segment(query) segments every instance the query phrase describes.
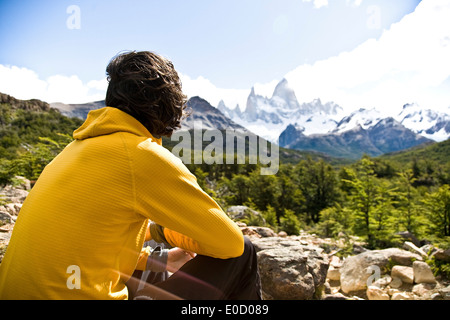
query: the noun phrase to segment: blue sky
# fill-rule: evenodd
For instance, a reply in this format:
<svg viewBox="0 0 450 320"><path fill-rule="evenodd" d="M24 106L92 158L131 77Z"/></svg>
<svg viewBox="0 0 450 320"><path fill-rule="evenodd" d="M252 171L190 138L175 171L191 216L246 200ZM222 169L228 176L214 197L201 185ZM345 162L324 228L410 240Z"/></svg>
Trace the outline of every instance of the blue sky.
<svg viewBox="0 0 450 320"><path fill-rule="evenodd" d="M224 1L212 0L119 1L67 0L54 1L40 0L22 0L18 1L0 1L0 92L5 92L21 98L40 98L47 101L84 102L102 96L105 86L105 68L110 58L122 50L148 50L157 52L171 59L181 75L189 94L204 93L212 104L216 105L220 96L232 107L235 102L245 103L244 99L253 85L263 94L269 95L275 84L285 76L302 83L292 72L302 66L311 66L338 57L346 52L350 53L369 41L381 42L380 38L396 24L400 23L420 5L420 0L229 0ZM15 74L31 79L15 85L12 80ZM356 94L367 83L362 83L352 87L352 92ZM297 88L299 101L311 98L302 94L302 88ZM430 0L444 3L448 5L448 0ZM69 9L75 5L79 13ZM325 100L334 98L325 94ZM63 86L72 86L71 91Z"/></svg>

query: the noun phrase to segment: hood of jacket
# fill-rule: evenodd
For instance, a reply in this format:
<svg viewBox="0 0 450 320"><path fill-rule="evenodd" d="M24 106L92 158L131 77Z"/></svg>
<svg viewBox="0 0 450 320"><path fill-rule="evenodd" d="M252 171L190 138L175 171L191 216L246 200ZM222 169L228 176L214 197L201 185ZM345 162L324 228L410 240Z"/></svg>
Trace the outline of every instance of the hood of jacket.
<svg viewBox="0 0 450 320"><path fill-rule="evenodd" d="M95 137L121 132L127 132L138 136L150 138L161 145L161 139L154 138L152 135L138 120L126 113L116 108L110 107L106 107L94 110L89 112L86 120L79 128L74 131L73 138L77 140L83 140Z"/></svg>

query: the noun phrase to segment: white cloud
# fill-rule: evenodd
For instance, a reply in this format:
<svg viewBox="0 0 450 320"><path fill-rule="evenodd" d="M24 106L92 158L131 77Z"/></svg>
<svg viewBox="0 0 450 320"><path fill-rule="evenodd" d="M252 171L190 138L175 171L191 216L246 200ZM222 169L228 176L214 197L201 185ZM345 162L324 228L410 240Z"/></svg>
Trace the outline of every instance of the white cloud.
<svg viewBox="0 0 450 320"><path fill-rule="evenodd" d="M179 74L182 84L183 91L188 97L199 96L204 99L208 101L212 106L217 106L222 99L228 108L234 108L238 103L242 110L245 108L247 98L250 92L250 89L230 89L218 88L207 79L201 76L200 76L195 79L193 79L186 75L179 72Z"/></svg>
<svg viewBox="0 0 450 320"><path fill-rule="evenodd" d="M86 85L75 75L69 76L57 75L51 76L44 80L40 78L36 72L26 68L20 68L16 66L6 66L0 64L0 92L8 94L19 99L39 99L47 102L82 103L104 99L107 85L106 79L89 81Z"/></svg>
<svg viewBox="0 0 450 320"><path fill-rule="evenodd" d="M238 105L243 112L246 107L247 99L250 93L251 89L232 89L218 88L209 80L201 76L195 79L193 79L186 75L179 73L182 84L183 91L188 97L199 96L208 101L212 106L217 106L221 99L223 100L226 106L232 109ZM276 86L279 82L279 80L273 80L267 83L255 83L253 87L256 94L266 97L271 97Z"/></svg>
<svg viewBox="0 0 450 320"><path fill-rule="evenodd" d="M450 91L447 84L450 79L450 12L450 2L443 0L424 0L418 6L414 12L404 17L400 22L393 24L389 30L383 32L382 36L378 40L373 39L368 40L352 51L342 53L337 56L317 62L312 65L302 65L285 76L295 90L299 100L308 101L318 97L324 100L332 100L351 109L363 107L374 107L386 112L394 112L404 104L408 102L417 102L428 108L446 108L450 103ZM447 91L440 90L447 87Z"/></svg>
<svg viewBox="0 0 450 320"><path fill-rule="evenodd" d="M8 94L18 99L39 99L50 103L54 102L73 103L83 103L101 100L105 98L108 83L106 78L99 80L92 80L87 83L83 83L76 75L69 76L57 75L51 76L44 80L39 77L37 73L29 69L15 66L6 66L0 64L0 92ZM207 79L201 76L195 79L193 79L186 75L179 73L182 83L184 92L190 97L195 96L199 96L205 99L214 106L217 106L220 100L224 100L228 107L233 108L239 103L241 110L245 108L250 89L229 89L219 88L214 85ZM259 94L266 94L266 88L274 87L273 83L267 84L257 84Z"/></svg>
<svg viewBox="0 0 450 320"><path fill-rule="evenodd" d="M379 39L369 39L353 50L312 64L303 64L285 75L300 102L309 102L319 97L322 101L334 101L349 111L359 108L377 108L380 112L395 113L406 103L416 102L425 108L447 110L450 104L450 36L450 0L423 0L413 12L383 32ZM14 66L5 66L0 64L0 91L21 99L37 98L49 102L81 103L103 99L107 88L106 79L94 80L84 83L76 76L66 76L56 75L42 80L34 71ZM184 91L189 97L200 96L216 107L221 99L230 109L239 104L243 111L251 89L231 89L219 88L204 77L193 78L180 73ZM266 83L256 83L254 87L257 94L270 97L279 79ZM360 5L362 0L348 0L347 5ZM326 2L314 1L315 6L324 6ZM309 2L314 0L301 0Z"/></svg>
<svg viewBox="0 0 450 320"><path fill-rule="evenodd" d="M363 0L346 0L346 5L348 6L355 7L359 7L361 5L362 1Z"/></svg>
<svg viewBox="0 0 450 320"><path fill-rule="evenodd" d="M304 2L313 2L314 7L318 9L325 6L328 6L328 0L301 0Z"/></svg>

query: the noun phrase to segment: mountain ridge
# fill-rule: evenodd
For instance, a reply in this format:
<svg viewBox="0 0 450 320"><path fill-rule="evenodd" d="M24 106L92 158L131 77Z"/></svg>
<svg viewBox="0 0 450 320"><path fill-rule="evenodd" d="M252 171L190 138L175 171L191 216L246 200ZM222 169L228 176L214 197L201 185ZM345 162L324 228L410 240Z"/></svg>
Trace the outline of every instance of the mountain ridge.
<svg viewBox="0 0 450 320"><path fill-rule="evenodd" d="M342 107L332 101L324 103L318 98L310 102L300 104L296 98L294 90L289 85L288 81L283 78L275 88L271 98L258 95L253 87L248 97L246 107L243 112L237 107L233 109L228 108L222 100L217 107L220 111L238 123L247 128L273 142L277 142L281 134L289 125L293 125L304 128L304 135L322 134L342 132L353 128L359 123L366 129L374 125L384 118L389 117L374 109L361 108L349 113L345 113ZM435 141L442 141L450 138L450 109L439 112L423 108L414 103L408 103L403 106L402 112L392 117L413 132Z"/></svg>
<svg viewBox="0 0 450 320"><path fill-rule="evenodd" d="M447 130L450 137L450 117L444 113L440 114L422 109L414 104L405 104L401 113L396 117L384 117L378 110L361 108L349 114L344 114L342 107L332 102L323 103L319 98L307 103L299 103L294 92L284 78L275 88L270 98L256 94L253 87L248 97L247 106L243 112L238 105L233 109L229 109L222 100L217 107L212 106L209 102L198 96L192 97L187 101L188 109L197 109L190 117L183 121L181 130L193 130L196 122L201 124L203 129L217 129L221 130L232 129L244 134L249 133L254 134L280 146L286 148L324 153L330 156L355 159L365 154L373 156L404 149L432 140L434 127L444 140ZM105 106L104 101L97 101L92 103L67 105L59 103L49 105L58 109L65 115L85 118L90 109ZM414 126L414 131L404 125Z"/></svg>
<svg viewBox="0 0 450 320"><path fill-rule="evenodd" d="M360 124L346 131L323 134L315 134L307 136L300 130L291 124L280 136L280 146L292 149L301 150L313 150L323 152L335 157L340 157L352 159L357 159L366 154L373 156L378 156L390 152L402 150L428 142L433 141L420 135L406 128L392 117L379 120L374 126L366 129Z"/></svg>

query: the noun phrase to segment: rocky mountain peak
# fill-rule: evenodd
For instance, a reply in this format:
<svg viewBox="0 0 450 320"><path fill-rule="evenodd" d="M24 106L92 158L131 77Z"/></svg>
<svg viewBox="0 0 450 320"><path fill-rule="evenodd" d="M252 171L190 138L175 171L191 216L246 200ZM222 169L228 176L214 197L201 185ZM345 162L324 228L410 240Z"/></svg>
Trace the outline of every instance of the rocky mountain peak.
<svg viewBox="0 0 450 320"><path fill-rule="evenodd" d="M275 88L271 100L278 104L284 105L282 104L284 104L290 109L298 109L300 106L294 91L289 85L288 81L286 79L282 79Z"/></svg>

